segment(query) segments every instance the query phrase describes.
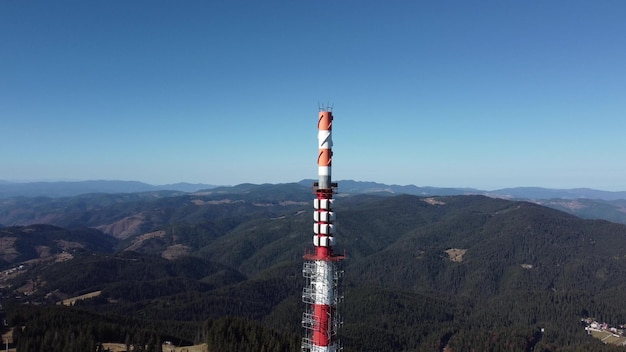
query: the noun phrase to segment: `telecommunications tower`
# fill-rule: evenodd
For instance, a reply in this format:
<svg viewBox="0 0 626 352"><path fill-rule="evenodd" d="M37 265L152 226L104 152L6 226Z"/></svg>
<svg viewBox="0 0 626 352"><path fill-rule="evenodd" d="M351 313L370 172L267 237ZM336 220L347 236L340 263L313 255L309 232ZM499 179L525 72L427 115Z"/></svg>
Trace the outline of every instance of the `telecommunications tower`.
<svg viewBox="0 0 626 352"><path fill-rule="evenodd" d="M334 254L333 249L335 242L335 214L333 210L333 193L338 184L331 182L332 143L332 125L333 117L331 108L320 108L318 123L318 182L314 182L313 189L315 195L314 204L314 227L313 236L314 252L304 255L303 275L308 280L302 294L303 302L307 304L307 308L302 317L302 324L306 331L302 341L302 352L335 352L341 350L337 338L337 330L341 322L337 310L337 305L341 297L338 290L341 271L339 267L340 262L346 256Z"/></svg>

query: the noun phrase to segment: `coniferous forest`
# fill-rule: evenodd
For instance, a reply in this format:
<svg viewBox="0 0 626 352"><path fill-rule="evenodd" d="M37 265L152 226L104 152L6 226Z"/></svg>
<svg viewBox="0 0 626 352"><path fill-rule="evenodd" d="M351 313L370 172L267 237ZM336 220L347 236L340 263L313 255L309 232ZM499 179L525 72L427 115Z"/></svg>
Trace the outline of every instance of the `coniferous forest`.
<svg viewBox="0 0 626 352"><path fill-rule="evenodd" d="M40 200L42 209L29 208L31 212L57 213L50 225L29 225L27 212L19 216L22 223L0 228L2 275L2 300L7 330L13 329L14 346L19 351L103 351L102 343L115 342L131 346L137 351L160 351L165 340L179 346L207 343L210 351L295 351L300 349L303 286L302 255L311 245L312 209L309 190L298 185L246 185L244 190L224 190L194 194L95 195ZM338 250L345 250L348 257L343 266L340 340L345 351L621 351L626 347L606 345L586 333L580 319L589 317L616 326L626 323L626 302L621 298L626 286L626 226L602 220L585 220L535 204L476 196L421 197L409 195L385 196L355 195L336 199ZM94 292L93 297L62 305L62 300Z"/></svg>

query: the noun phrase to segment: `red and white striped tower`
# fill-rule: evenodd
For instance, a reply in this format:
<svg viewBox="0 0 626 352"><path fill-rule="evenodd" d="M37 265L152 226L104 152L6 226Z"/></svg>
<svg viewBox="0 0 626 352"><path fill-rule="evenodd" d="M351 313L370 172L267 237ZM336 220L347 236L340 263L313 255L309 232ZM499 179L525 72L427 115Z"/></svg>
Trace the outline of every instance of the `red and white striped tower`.
<svg viewBox="0 0 626 352"><path fill-rule="evenodd" d="M333 115L330 109L324 108L319 112L318 129L318 182L314 183L313 188L316 195L314 202L314 229L313 242L315 251L304 256L303 274L307 279L307 284L303 291L303 301L309 306L303 315L302 324L307 330L302 342L302 351L309 352L334 352L340 350L337 338L337 329L340 324L337 309L337 304L340 299L338 291L338 284L340 276L339 263L346 256L333 254L333 248L335 241L335 214L332 209L334 200L333 193L338 184L331 182L332 146L332 127Z"/></svg>

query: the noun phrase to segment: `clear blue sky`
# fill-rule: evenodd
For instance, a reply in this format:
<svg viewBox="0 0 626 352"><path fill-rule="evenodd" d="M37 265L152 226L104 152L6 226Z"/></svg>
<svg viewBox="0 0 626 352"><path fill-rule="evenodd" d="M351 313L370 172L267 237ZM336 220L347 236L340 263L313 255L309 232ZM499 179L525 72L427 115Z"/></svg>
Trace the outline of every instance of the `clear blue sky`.
<svg viewBox="0 0 626 352"><path fill-rule="evenodd" d="M161 1L157 0L55 1L1 0L0 5L0 181L115 179L140 181L156 184L183 182L221 184L290 182L317 176L317 103L330 101L335 105L333 178L424 186L496 188L523 186L559 188L589 187L607 190L626 190L626 2L621 0L591 1L562 0L410 1L288 0Z"/></svg>

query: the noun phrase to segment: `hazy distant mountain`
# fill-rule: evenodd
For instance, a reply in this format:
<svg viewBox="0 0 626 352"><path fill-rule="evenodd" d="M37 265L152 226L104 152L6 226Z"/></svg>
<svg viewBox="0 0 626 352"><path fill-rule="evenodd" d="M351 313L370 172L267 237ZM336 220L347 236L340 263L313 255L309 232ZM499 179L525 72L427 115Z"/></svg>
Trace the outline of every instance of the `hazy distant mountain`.
<svg viewBox="0 0 626 352"><path fill-rule="evenodd" d="M391 195L396 194L406 194L422 196L434 196L482 194L486 191L470 188L449 188L427 187L420 187L413 185L390 185L374 182L347 180L338 181L338 194L345 194L376 193L382 195L387 194ZM301 184L307 186L311 186L315 181L311 179L306 179L299 182Z"/></svg>
<svg viewBox="0 0 626 352"><path fill-rule="evenodd" d="M615 192L596 190L587 188L565 189L552 189L537 187L524 187L508 188L488 191L471 188L451 188L429 187L420 187L413 185L389 185L380 183L348 180L340 180L339 183L338 193L343 193L356 194L360 193L397 194L408 194L422 196L470 195L484 195L492 197L511 199L526 199L530 200L549 199L597 199L610 201L617 200L626 200L626 191ZM309 187L315 180L303 180L298 183Z"/></svg>
<svg viewBox="0 0 626 352"><path fill-rule="evenodd" d="M496 195L501 197L521 199L594 199L611 200L626 199L626 192L617 192L603 191L586 188L566 189L551 189L536 187L518 187L516 188L509 188L497 190L490 192L486 192L487 195Z"/></svg>
<svg viewBox="0 0 626 352"><path fill-rule="evenodd" d="M208 189L216 187L214 185L202 184L178 183L165 185L152 185L137 181L97 180L91 180L87 181L70 181L48 182L29 182L25 183L0 181L0 198L6 198L22 196L27 197L65 197L91 193L129 193L166 190L188 192L193 192L204 189Z"/></svg>
<svg viewBox="0 0 626 352"><path fill-rule="evenodd" d="M626 192L613 192L596 190L587 188L565 189L552 189L536 187L526 187L508 188L490 191L471 188L439 187L421 187L413 185L390 185L374 182L347 180L340 180L338 190L339 194L375 193L380 195L407 194L422 196L471 195L484 195L501 198L538 200L543 199L598 199L610 201L622 199L626 199ZM0 199L14 197L66 197L91 193L131 193L166 190L193 193L203 190L209 190L233 193L250 189L262 185L252 184L242 184L235 186L219 186L207 184L178 183L162 185L153 185L137 181L99 180L82 181L30 182L25 183L4 181L0 180ZM306 187L311 187L314 181L313 179L305 179L297 183ZM274 184L278 189L282 189L285 184Z"/></svg>
<svg viewBox="0 0 626 352"><path fill-rule="evenodd" d="M569 213L584 219L603 219L613 222L626 224L626 200L620 199L611 201L598 199L586 199L582 198L574 199L547 199L533 200L534 203L542 205Z"/></svg>

